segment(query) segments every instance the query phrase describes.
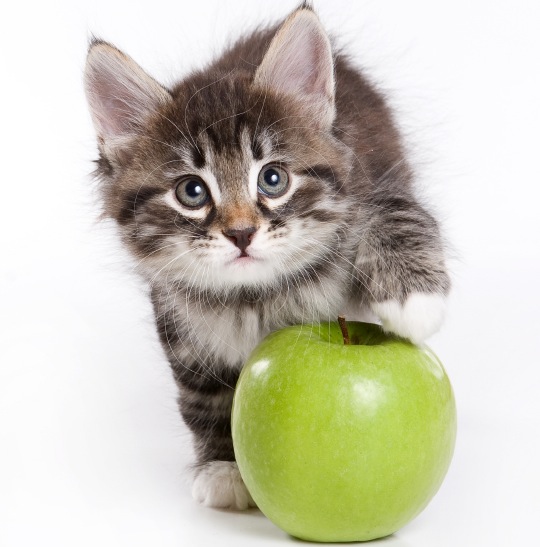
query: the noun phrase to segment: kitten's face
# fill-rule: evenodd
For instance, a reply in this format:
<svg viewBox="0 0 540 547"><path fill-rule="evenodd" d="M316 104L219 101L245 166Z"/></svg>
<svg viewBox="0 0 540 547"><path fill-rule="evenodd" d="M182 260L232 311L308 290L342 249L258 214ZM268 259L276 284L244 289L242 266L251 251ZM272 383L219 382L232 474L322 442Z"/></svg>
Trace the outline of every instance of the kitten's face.
<svg viewBox="0 0 540 547"><path fill-rule="evenodd" d="M139 135L124 166L117 166L117 176L109 207L119 222L132 249L149 269L198 287L225 288L283 283L285 278L324 263L335 251L347 218L343 181L348 174L347 151L327 132L316 127L291 104L284 104L251 88L248 82L232 79L182 86L174 94L171 103L160 109Z"/></svg>
<svg viewBox="0 0 540 547"><path fill-rule="evenodd" d="M108 44L97 42L91 48L87 61L86 88L101 150L100 170L106 213L119 221L124 238L149 276L167 276L198 288L227 290L242 287L281 286L301 283L332 266L355 204L345 195L352 154L332 133L332 123L335 116L333 60L329 41L313 12L305 10L287 20L275 34L259 65L251 70L211 70L193 75L170 92L161 86L129 58Z"/></svg>

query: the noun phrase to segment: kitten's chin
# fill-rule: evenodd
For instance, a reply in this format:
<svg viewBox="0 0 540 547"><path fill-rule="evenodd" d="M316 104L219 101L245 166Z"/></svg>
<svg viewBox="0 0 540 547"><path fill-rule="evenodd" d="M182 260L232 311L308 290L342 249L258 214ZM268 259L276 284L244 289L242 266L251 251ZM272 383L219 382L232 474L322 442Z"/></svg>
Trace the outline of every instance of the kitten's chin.
<svg viewBox="0 0 540 547"><path fill-rule="evenodd" d="M222 272L224 280L228 279L228 283L235 284L239 283L244 284L258 284L265 281L268 274L268 270L274 268L268 268L268 264L262 259L256 258L251 255L239 256L232 259L224 264Z"/></svg>
<svg viewBox="0 0 540 547"><path fill-rule="evenodd" d="M212 279L208 279L212 288L229 289L233 289L241 287L261 287L271 285L275 285L276 281L279 277L279 273L271 261L249 255L247 256L240 256L230 259L213 272Z"/></svg>

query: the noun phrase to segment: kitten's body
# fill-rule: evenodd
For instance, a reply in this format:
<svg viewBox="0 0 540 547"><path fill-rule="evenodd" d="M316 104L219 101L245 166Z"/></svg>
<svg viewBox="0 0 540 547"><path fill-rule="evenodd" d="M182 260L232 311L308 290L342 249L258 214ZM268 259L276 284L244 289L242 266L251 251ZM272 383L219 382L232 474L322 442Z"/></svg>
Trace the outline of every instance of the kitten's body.
<svg viewBox="0 0 540 547"><path fill-rule="evenodd" d="M100 170L106 214L118 221L125 242L139 260L139 267L150 283L158 330L180 391L180 407L183 418L194 434L198 465L194 487L194 497L211 506L247 507L250 500L235 467L230 431L230 408L236 379L248 354L267 333L289 324L330 320L346 310L351 319L366 309L376 312L388 329L419 342L439 326L449 285L437 224L415 199L411 186L412 177L397 132L383 99L340 53L330 54L329 42L312 11L304 7L293 14L276 34L277 28L257 32L238 43L206 69L191 75L169 91L162 88L128 58L110 46L97 41L90 50L86 84L100 142ZM187 207L178 194L184 175L196 176L211 198L199 207ZM267 195L261 175L270 164L288 170L285 194Z"/></svg>

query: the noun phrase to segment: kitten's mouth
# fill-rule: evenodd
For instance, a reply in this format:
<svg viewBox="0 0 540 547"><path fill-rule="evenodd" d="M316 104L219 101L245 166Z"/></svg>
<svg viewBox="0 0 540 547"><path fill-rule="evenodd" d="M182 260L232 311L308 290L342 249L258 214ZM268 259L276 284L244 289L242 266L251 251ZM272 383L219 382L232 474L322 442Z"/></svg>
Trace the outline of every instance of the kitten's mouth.
<svg viewBox="0 0 540 547"><path fill-rule="evenodd" d="M232 264L247 265L254 262L258 261L260 259L258 259L244 251L243 252L228 262L228 264Z"/></svg>

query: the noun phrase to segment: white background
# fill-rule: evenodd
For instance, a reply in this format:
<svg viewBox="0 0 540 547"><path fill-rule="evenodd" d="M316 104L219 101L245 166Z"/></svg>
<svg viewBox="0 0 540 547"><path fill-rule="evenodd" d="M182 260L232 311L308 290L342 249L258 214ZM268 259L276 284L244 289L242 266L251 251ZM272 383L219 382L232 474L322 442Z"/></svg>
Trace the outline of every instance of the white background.
<svg viewBox="0 0 540 547"><path fill-rule="evenodd" d="M255 511L242 514L203 509L190 499L186 469L191 460L190 440L176 410L174 385L154 330L148 299L108 226L95 222L95 198L89 176L96 155L94 137L82 90L82 75L87 39L91 32L115 43L166 84L208 59L241 30L283 16L296 5L295 0L260 3L246 1L99 0L10 3L2 8L0 40L1 69L0 360L0 546L113 546L285 545L295 542ZM326 26L339 34L353 56L388 93L419 169L421 186L442 219L447 237L452 246L454 286L448 322L430 343L443 360L454 385L459 413L459 434L454 460L445 482L428 508L413 522L380 544L406 547L490 547L539 545L536 525L540 511L540 332L538 284L540 280L538 139L540 123L540 10L536 1L521 1L319 0L315 3Z"/></svg>

